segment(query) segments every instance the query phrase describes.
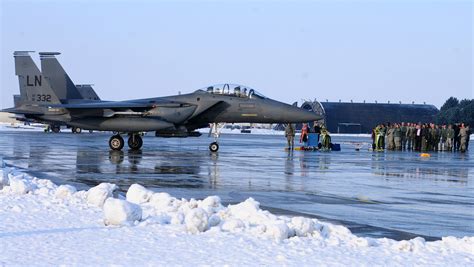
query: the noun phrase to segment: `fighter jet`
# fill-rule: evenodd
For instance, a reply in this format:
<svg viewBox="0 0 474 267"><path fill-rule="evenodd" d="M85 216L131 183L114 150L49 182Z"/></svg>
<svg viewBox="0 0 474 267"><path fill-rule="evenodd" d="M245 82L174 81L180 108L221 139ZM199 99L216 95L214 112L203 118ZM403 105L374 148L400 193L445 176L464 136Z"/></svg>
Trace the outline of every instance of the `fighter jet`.
<svg viewBox="0 0 474 267"><path fill-rule="evenodd" d="M71 97L76 93L68 91L73 88L62 75L57 75L48 68L44 68L42 63L43 74L28 72L19 74L17 65L17 76L26 83L24 90L29 97L30 105L35 105L42 108L43 113L36 115L49 120L57 120L72 126L88 130L111 131L116 133L109 140L109 147L113 150L122 150L125 143L122 135L128 135L128 145L131 150L140 150L143 144L140 133L154 131L156 136L163 137L188 137L201 135L194 130L212 125L211 131L215 139L209 146L210 152L217 152L219 148L218 140L219 134L217 123L297 123L315 121L321 119L319 115L303 109L267 98L250 87L236 84L221 84L209 86L191 93L160 97L121 101L82 100L78 101ZM66 88L66 96L72 96L62 101L48 89L50 85L56 87ZM54 52L40 54L43 60L53 58L60 53Z"/></svg>

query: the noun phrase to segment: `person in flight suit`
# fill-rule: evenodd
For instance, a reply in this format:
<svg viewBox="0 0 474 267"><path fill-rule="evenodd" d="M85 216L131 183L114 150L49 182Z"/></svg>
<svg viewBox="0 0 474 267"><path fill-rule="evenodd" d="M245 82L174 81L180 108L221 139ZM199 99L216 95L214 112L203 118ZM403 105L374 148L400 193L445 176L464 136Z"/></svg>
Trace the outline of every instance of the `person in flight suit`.
<svg viewBox="0 0 474 267"><path fill-rule="evenodd" d="M407 137L408 127L406 123L402 121L400 129L401 131L401 144L402 150L406 150L407 141Z"/></svg>
<svg viewBox="0 0 474 267"><path fill-rule="evenodd" d="M285 131L285 135L287 139L288 147L288 149L293 150L294 146L295 129L294 126L290 123L286 126Z"/></svg>
<svg viewBox="0 0 474 267"><path fill-rule="evenodd" d="M401 138L402 134L401 129L399 124L395 124L394 128L393 129L394 148L396 150L402 150L402 145Z"/></svg>

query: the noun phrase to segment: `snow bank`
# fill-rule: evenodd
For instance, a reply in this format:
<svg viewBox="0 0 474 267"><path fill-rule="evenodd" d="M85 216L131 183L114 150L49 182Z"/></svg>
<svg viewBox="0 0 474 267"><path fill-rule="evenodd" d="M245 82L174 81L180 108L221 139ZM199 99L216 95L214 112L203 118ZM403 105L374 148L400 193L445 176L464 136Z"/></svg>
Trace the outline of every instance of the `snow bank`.
<svg viewBox="0 0 474 267"><path fill-rule="evenodd" d="M234 205L223 206L219 197L211 196L201 200L175 198L166 193L155 193L139 185L132 185L126 193L126 199L115 194L117 186L113 184L103 183L86 191L77 191L73 186L65 185L58 186L48 180L39 179L13 169L3 168L0 172L3 188L0 192L0 219L0 237L10 244L1 250L0 259L1 264L36 265L39 261L43 264L98 265L102 263L130 265L144 265L152 263L166 265L224 264L247 265L270 265L276 263L283 265L318 265L325 264L346 265L356 263L363 265L429 265L433 263L454 266L474 264L474 237L446 237L436 242L427 242L422 238L402 241L357 237L346 227L323 222L312 218L279 216L261 209L259 203L251 198ZM135 258L120 253L130 251L131 247L139 249L141 257ZM22 251L36 251L26 258L15 257ZM101 251L98 261L90 261L91 255ZM122 225L115 228L107 225ZM53 258L57 261L42 261ZM73 258L77 261L64 260Z"/></svg>

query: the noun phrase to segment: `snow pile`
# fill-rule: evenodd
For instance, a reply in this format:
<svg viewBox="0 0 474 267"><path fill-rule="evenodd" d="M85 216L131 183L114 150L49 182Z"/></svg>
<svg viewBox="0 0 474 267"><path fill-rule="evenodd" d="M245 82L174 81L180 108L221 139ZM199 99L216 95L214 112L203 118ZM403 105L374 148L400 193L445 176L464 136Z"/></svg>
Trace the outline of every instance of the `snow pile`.
<svg viewBox="0 0 474 267"><path fill-rule="evenodd" d="M138 184L132 184L126 194L126 199L131 202L137 204L141 204L149 201L149 200L153 194L153 192Z"/></svg>
<svg viewBox="0 0 474 267"><path fill-rule="evenodd" d="M103 208L105 218L103 222L107 225L129 225L137 221L141 220L142 216L142 211L139 205L124 200L112 198L108 198L105 202Z"/></svg>
<svg viewBox="0 0 474 267"><path fill-rule="evenodd" d="M114 192L119 188L114 184L106 183L102 183L92 188L87 191L87 202L92 205L97 207L101 207L103 206L106 199L113 196Z"/></svg>
<svg viewBox="0 0 474 267"><path fill-rule="evenodd" d="M68 185L61 185L56 189L55 193L55 197L57 198L64 199L74 196L72 195L77 192L76 188L72 186Z"/></svg>
<svg viewBox="0 0 474 267"><path fill-rule="evenodd" d="M433 263L457 266L474 264L474 237L455 238L447 237L435 242L428 242L419 237L411 240L399 241L383 238L378 239L358 237L352 234L348 228L303 217L278 216L261 209L259 203L251 198L234 205L223 206L219 197L211 196L201 200L175 198L166 193L156 193L138 184L131 185L125 196L116 194L118 188L115 184L103 183L86 191L77 191L73 186L65 185L57 186L49 180L39 179L13 169L3 168L0 172L1 183L0 198L1 237L10 244L0 253L0 263L5 264L34 265L39 262L52 265L66 264L71 265L97 265L102 264L144 265L152 263L166 265L226 264L245 265L271 265L276 261L281 265L318 265L330 263L348 265L356 262L362 265L429 265ZM130 254L119 254L128 251L131 247L139 249L140 257L130 258ZM22 251L36 251L21 260L14 256ZM96 261L91 261L91 256L98 251L102 251ZM55 259L45 263L44 259Z"/></svg>

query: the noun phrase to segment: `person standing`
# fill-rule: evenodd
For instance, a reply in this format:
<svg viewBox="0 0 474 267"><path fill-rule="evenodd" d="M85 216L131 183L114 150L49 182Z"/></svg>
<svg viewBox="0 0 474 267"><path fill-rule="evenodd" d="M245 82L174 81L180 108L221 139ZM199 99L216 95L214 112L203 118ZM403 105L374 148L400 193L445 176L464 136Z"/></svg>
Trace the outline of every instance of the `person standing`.
<svg viewBox="0 0 474 267"><path fill-rule="evenodd" d="M401 131L401 146L402 150L406 150L407 140L407 136L408 128L406 123L402 121L400 129Z"/></svg>
<svg viewBox="0 0 474 267"><path fill-rule="evenodd" d="M372 145L372 149L373 151L376 150L376 137L377 133L376 132L378 131L375 131L379 128L378 127L377 125L376 127L372 129L371 133Z"/></svg>
<svg viewBox="0 0 474 267"><path fill-rule="evenodd" d="M409 123L409 124L407 132L407 149L410 150L414 150L415 145L415 141L416 131L415 124L413 123Z"/></svg>
<svg viewBox="0 0 474 267"><path fill-rule="evenodd" d="M470 136L472 133L470 129L470 125L466 124L465 125L465 126L467 130L466 148L466 151L469 150L469 146Z"/></svg>
<svg viewBox="0 0 474 267"><path fill-rule="evenodd" d="M460 144L460 140L459 136L460 128L458 124L454 124L453 128L454 130L454 135L453 150L458 152Z"/></svg>
<svg viewBox="0 0 474 267"><path fill-rule="evenodd" d="M317 122L314 122L314 124L313 128L315 135L316 133L316 137L317 141L316 144L319 144L320 140L321 128Z"/></svg>
<svg viewBox="0 0 474 267"><path fill-rule="evenodd" d="M421 124L417 124L416 126L415 137L415 151L421 151L422 141L422 128Z"/></svg>
<svg viewBox="0 0 474 267"><path fill-rule="evenodd" d="M378 125L380 126L375 127L375 149L378 151L383 151L384 148L383 143L384 137L385 139L383 132L383 128L384 128L383 124Z"/></svg>
<svg viewBox="0 0 474 267"><path fill-rule="evenodd" d="M446 125L443 124L441 129L440 130L440 141L438 149L440 151L445 151L446 149L447 131Z"/></svg>
<svg viewBox="0 0 474 267"><path fill-rule="evenodd" d="M302 142L304 147L308 146L307 145L308 139L309 128L307 123L304 123L301 130L300 141L301 144Z"/></svg>
<svg viewBox="0 0 474 267"><path fill-rule="evenodd" d="M454 133L453 125L451 124L449 124L447 129L446 132L446 145L447 151L453 152L453 146L455 131Z"/></svg>
<svg viewBox="0 0 474 267"><path fill-rule="evenodd" d="M398 123L394 125L393 131L394 145L394 149L400 151L398 150L402 150L402 140L401 142L402 132L399 124Z"/></svg>
<svg viewBox="0 0 474 267"><path fill-rule="evenodd" d="M436 130L435 125L431 123L429 126L429 134L427 150L429 150L436 151L437 147L436 142Z"/></svg>
<svg viewBox="0 0 474 267"><path fill-rule="evenodd" d="M294 143L295 131L294 126L290 123L286 126L285 131L285 135L287 139L288 147L289 150L293 150L294 148Z"/></svg>
<svg viewBox="0 0 474 267"><path fill-rule="evenodd" d="M429 146L430 142L430 135L431 137L430 131L430 127L428 124L424 124L422 127L422 136L421 149L423 152L428 151Z"/></svg>
<svg viewBox="0 0 474 267"><path fill-rule="evenodd" d="M462 153L466 152L466 147L468 134L468 130L465 126L463 122L460 127L459 135L460 141L460 150Z"/></svg>
<svg viewBox="0 0 474 267"><path fill-rule="evenodd" d="M385 148L385 138L387 130L387 126L386 128L385 124L381 124L380 131L380 140L381 144L380 146L381 150L384 150Z"/></svg>
<svg viewBox="0 0 474 267"><path fill-rule="evenodd" d="M393 124L389 124L387 132L387 136L388 150L393 150L395 149L394 134L394 129L395 129Z"/></svg>

